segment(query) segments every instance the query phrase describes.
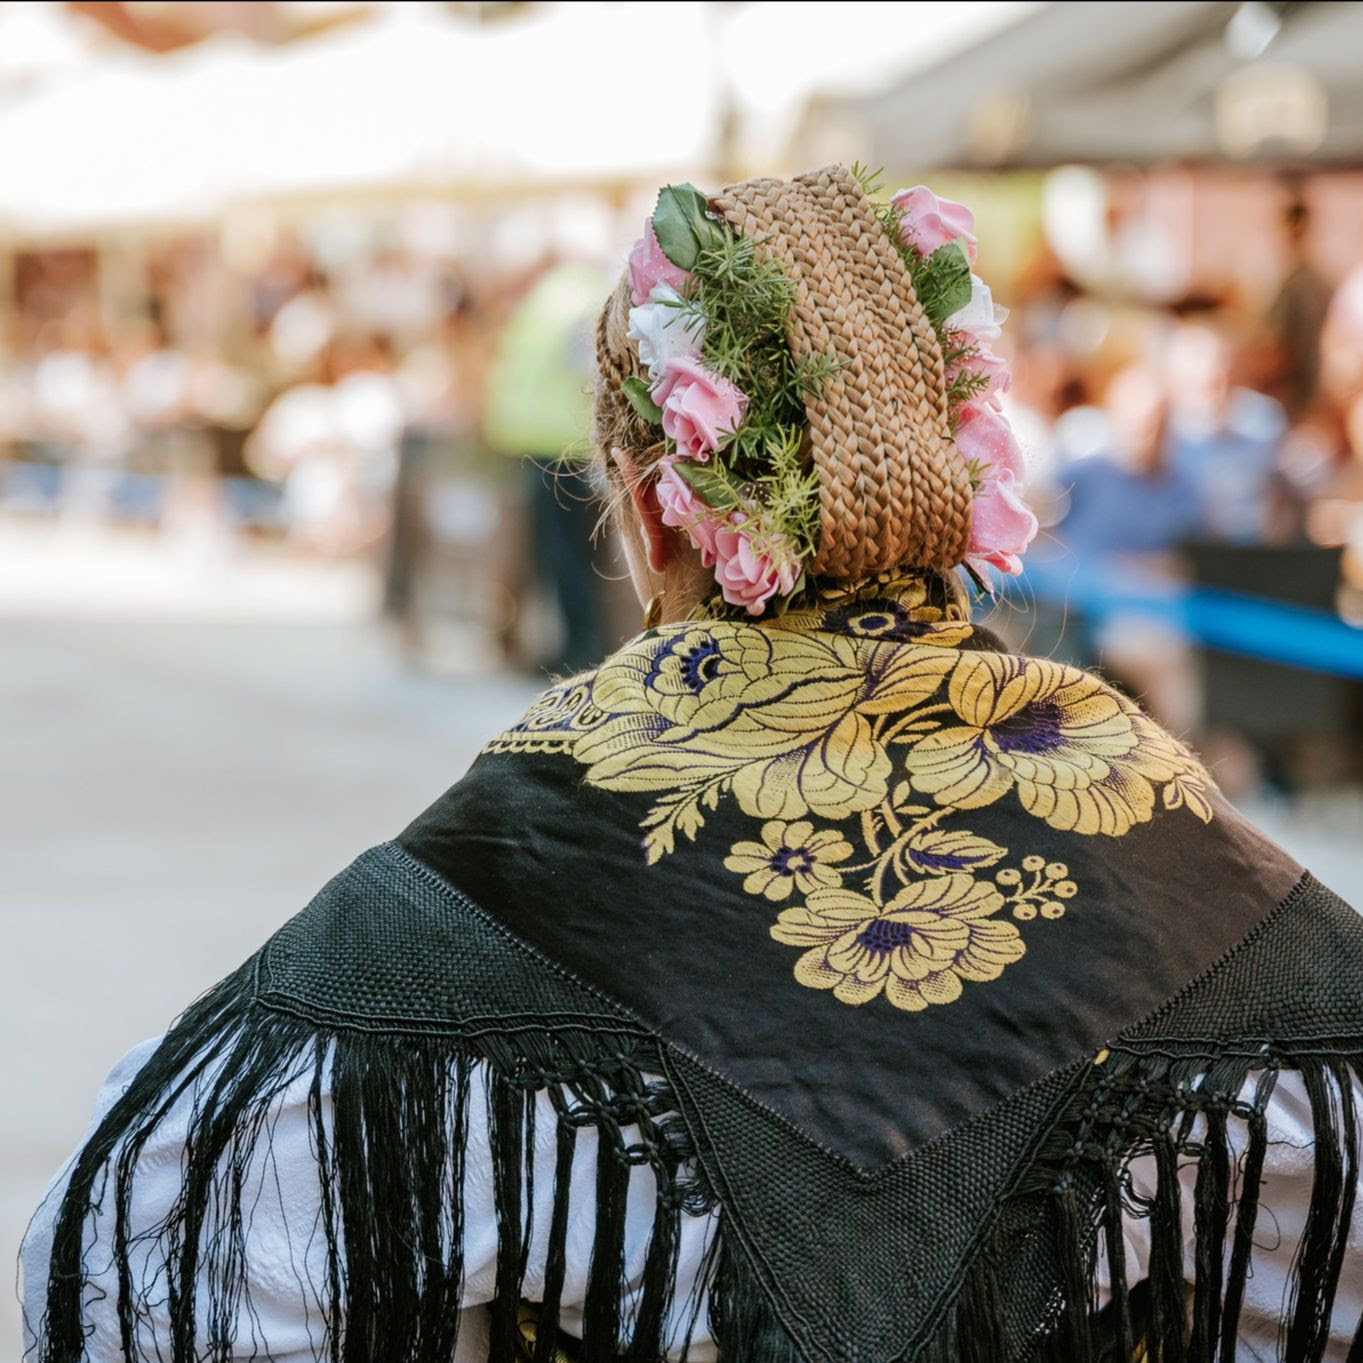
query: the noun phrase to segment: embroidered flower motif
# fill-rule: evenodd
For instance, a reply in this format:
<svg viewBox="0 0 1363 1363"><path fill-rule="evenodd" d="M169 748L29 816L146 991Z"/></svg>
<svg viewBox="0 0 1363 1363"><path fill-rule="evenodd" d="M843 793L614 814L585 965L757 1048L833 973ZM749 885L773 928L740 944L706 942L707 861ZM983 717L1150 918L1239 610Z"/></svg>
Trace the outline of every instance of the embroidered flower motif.
<svg viewBox="0 0 1363 1363"><path fill-rule="evenodd" d="M819 606L792 610L770 622L772 628L796 631L823 630L865 639L906 643L917 642L952 648L969 639L974 628L958 607L932 604L921 574L886 573L863 590L838 592Z"/></svg>
<svg viewBox="0 0 1363 1363"><path fill-rule="evenodd" d="M736 842L724 863L727 869L746 876L742 886L746 893L777 901L787 899L793 888L804 894L841 885L842 878L834 863L846 861L853 853L853 847L836 831L824 829L816 832L809 821L789 823L774 819L764 824L761 833L762 842Z"/></svg>
<svg viewBox="0 0 1363 1363"><path fill-rule="evenodd" d="M1171 780L1181 765L1174 745L1131 706L1097 679L1069 666L1006 655L980 654L960 659L947 687L948 702L960 722L919 738L906 759L913 787L934 796L939 803L967 809L989 805L1014 788L1024 808L1059 829L1118 836L1152 816L1155 795L1150 780Z"/></svg>
<svg viewBox="0 0 1363 1363"><path fill-rule="evenodd" d="M809 603L760 626L716 619L663 628L638 638L599 669L549 692L516 728L487 745L496 752L567 752L585 766L585 782L603 789L652 793L654 801L641 822L645 858L653 864L702 831L708 812L731 798L743 815L760 820L759 841L735 841L723 863L749 895L779 904L799 895L770 928L773 939L801 949L795 980L853 1005L881 996L909 1013L959 999L965 983L992 981L1026 952L1018 923L1031 933L1082 908L1082 872L1032 851L1013 861L1008 848L952 821L1015 792L1021 809L1060 830L1119 837L1163 807L1211 819L1210 779L1193 756L1124 697L1073 667L1003 654L953 651L972 631L948 603L932 604L921 576L886 576L848 590L811 587Z"/></svg>
<svg viewBox="0 0 1363 1363"><path fill-rule="evenodd" d="M882 910L869 898L842 889L811 892L804 907L783 910L770 933L778 942L809 948L794 966L797 981L812 988L830 989L841 1002L860 1005L883 993L894 1006L911 1012L954 1001L962 993L962 980L991 981L1026 951L1015 925L992 918L1004 905L1003 896L992 886L963 873L911 882Z"/></svg>
<svg viewBox="0 0 1363 1363"><path fill-rule="evenodd" d="M607 789L669 792L649 816L646 844L652 860L673 849L677 830L692 838L703 824L702 801L714 809L722 790L731 790L744 813L762 819L845 818L878 805L885 797L892 763L885 744L877 738L875 718L913 708L937 690L956 660L950 651L867 645L848 638L715 622L643 637L608 661L596 676L593 701L612 717L578 743L575 755L588 766L588 781Z"/></svg>

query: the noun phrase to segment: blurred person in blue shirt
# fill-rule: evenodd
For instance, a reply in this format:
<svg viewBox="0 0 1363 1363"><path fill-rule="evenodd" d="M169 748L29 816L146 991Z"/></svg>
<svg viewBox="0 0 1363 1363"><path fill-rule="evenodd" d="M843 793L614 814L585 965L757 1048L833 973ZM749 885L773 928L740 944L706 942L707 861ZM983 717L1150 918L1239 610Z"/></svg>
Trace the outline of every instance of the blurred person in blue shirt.
<svg viewBox="0 0 1363 1363"><path fill-rule="evenodd" d="M1097 664L1177 732L1187 733L1198 725L1200 710L1196 666L1188 640L1175 615L1160 605L1182 575L1176 550L1200 529L1202 518L1197 481L1169 461L1169 405L1162 379L1146 367L1133 366L1118 373L1109 386L1101 415L1107 436L1097 451L1062 464L1054 473L1066 507L1056 533L1058 552L1033 554L1037 570L1054 576L1050 585L1080 617L1078 630L1070 630L1072 659L1085 665Z"/></svg>
<svg viewBox="0 0 1363 1363"><path fill-rule="evenodd" d="M1231 351L1223 335L1212 326L1185 322L1175 330L1165 353L1170 407L1169 467L1174 475L1188 480L1194 488L1200 519L1198 530L1201 537L1231 544L1261 544L1272 538L1277 500L1277 455L1287 426L1283 410L1273 398L1231 384Z"/></svg>
<svg viewBox="0 0 1363 1363"><path fill-rule="evenodd" d="M1066 547L1079 558L1089 560L1168 553L1199 530L1202 515L1197 481L1186 469L1173 466L1169 458L1168 405L1157 377L1146 369L1135 366L1116 375L1107 393L1108 436L1104 450L1061 467L1058 480L1068 488L1068 507L1059 534Z"/></svg>

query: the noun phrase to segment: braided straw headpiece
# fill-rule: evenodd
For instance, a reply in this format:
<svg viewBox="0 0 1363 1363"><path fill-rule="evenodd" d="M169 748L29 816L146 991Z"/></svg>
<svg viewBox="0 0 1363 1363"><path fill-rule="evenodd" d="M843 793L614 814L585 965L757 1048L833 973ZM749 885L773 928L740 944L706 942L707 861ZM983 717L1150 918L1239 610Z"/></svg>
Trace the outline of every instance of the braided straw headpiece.
<svg viewBox="0 0 1363 1363"><path fill-rule="evenodd" d="M796 356L827 355L839 368L807 402L810 444L820 487L821 537L810 572L848 580L906 565L950 569L964 561L969 537L972 492L967 472L953 445L948 425L943 358L931 322L920 307L904 263L857 179L844 167L832 166L788 180L754 179L724 188L711 202L716 212L781 262L796 286L789 341Z"/></svg>

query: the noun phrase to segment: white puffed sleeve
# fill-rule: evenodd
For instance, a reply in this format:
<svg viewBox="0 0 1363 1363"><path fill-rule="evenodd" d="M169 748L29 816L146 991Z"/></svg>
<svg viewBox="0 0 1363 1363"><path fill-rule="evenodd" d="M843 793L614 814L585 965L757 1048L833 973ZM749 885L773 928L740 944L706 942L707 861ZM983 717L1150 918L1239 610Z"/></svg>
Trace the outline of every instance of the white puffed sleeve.
<svg viewBox="0 0 1363 1363"><path fill-rule="evenodd" d="M309 1104L310 1075L304 1075L279 1094L245 1179L249 1207L234 1358L300 1363L322 1355L325 1331L322 1293L326 1278L320 1187ZM1268 1139L1253 1260L1241 1317L1241 1348L1247 1358L1276 1358L1278 1327L1287 1304L1291 1269L1311 1197L1313 1129L1309 1102L1298 1074L1281 1073L1267 1109ZM161 1246L154 1233L180 1191L190 1104L188 1096L169 1113L139 1154L132 1186L130 1269L144 1306L136 1342L149 1356L168 1353L169 1323ZM495 1291L497 1236L491 1156L485 1120L486 1071L479 1065L472 1075L466 1156L463 1314L455 1363L480 1363L487 1355L488 1311ZM579 1335L594 1233L595 1132L581 1128L574 1159L560 1327ZM112 1215L105 1205L86 1228L86 1259L90 1280L85 1309L89 1363L113 1363L124 1358L117 1311L117 1276L112 1250ZM554 1192L557 1117L547 1094L539 1096L535 1125L533 1235L523 1293L532 1302L542 1294ZM40 1330L55 1216L70 1166L56 1177L33 1220L21 1251L27 1348ZM1329 1360L1344 1360L1363 1306L1363 1187L1354 1208L1349 1248L1337 1294ZM713 1218L684 1217L669 1338L679 1338L714 1228ZM652 1171L639 1165L630 1184L625 1243L628 1292L642 1279L655 1193ZM112 1071L96 1105L95 1124L118 1098L158 1044L153 1040L131 1051ZM1128 1281L1133 1285L1148 1274L1150 1248L1146 1222L1133 1218L1124 1223ZM1193 1271L1193 1189L1196 1165L1187 1162L1180 1171L1188 1274ZM710 1363L716 1357L702 1308L692 1336L690 1359ZM1152 1159L1132 1163L1133 1189L1144 1197L1155 1189ZM1231 1121L1228 1132L1234 1158L1244 1151L1245 1128ZM1363 1113L1363 1090L1354 1085L1357 1110ZM1249 1100L1254 1077L1241 1095Z"/></svg>
<svg viewBox="0 0 1363 1363"><path fill-rule="evenodd" d="M323 1356L326 1265L321 1192L309 1098L312 1075L304 1074L277 1096L245 1176L243 1202L248 1208L233 1359L299 1363ZM138 1154L129 1209L132 1277L142 1304L136 1343L150 1358L169 1354L170 1325L162 1245L155 1233L180 1192L192 1095L183 1096ZM464 1308L455 1363L480 1363L487 1356L488 1304L495 1292L497 1237L491 1157L486 1120L486 1070L477 1065L471 1077L464 1192ZM580 1333L594 1230L596 1134L588 1127L577 1134L560 1324L568 1333ZM117 1274L112 1245L113 1217L106 1201L86 1229L85 1251L89 1282L84 1309L89 1363L113 1363L124 1358L117 1307ZM529 1301L542 1296L554 1191L557 1117L547 1094L540 1094L535 1123L533 1236L523 1291ZM53 1182L32 1221L21 1251L26 1348L31 1348L41 1327L56 1213L70 1172L70 1161ZM653 1172L641 1165L631 1174L626 1227L625 1270L628 1285L642 1280L655 1194ZM713 1227L707 1218L683 1218L680 1277L676 1324ZM159 1044L150 1040L126 1055L112 1071L97 1101L92 1131ZM697 1363L714 1358L701 1316L689 1355ZM323 1122L330 1122L324 1094Z"/></svg>
<svg viewBox="0 0 1363 1363"><path fill-rule="evenodd" d="M1289 1309L1292 1266L1301 1242L1313 1187L1315 1138L1312 1111L1300 1073L1281 1070L1264 1111L1267 1142L1262 1173L1253 1251L1239 1323L1240 1355L1249 1360L1277 1360L1280 1324ZM1323 1363L1344 1363L1363 1312L1363 1182L1361 1178L1351 1215L1348 1246L1334 1300L1330 1340ZM1128 1282L1133 1285L1148 1276L1151 1251L1148 1221L1128 1216L1123 1223ZM1179 1169L1185 1272L1191 1282L1195 1263L1194 1199L1197 1161L1184 1160ZM1157 1182L1154 1157L1143 1157L1130 1164L1132 1190L1141 1198L1153 1198ZM1249 1136L1244 1122L1232 1117L1227 1123L1227 1140L1233 1164L1244 1155ZM1252 1101L1261 1074L1251 1073L1238 1096L1246 1105ZM1363 1116L1363 1090L1356 1079L1351 1083L1355 1111ZM1206 1128L1200 1117L1189 1132L1193 1141L1201 1138ZM1100 1247L1100 1283L1105 1301L1106 1271Z"/></svg>

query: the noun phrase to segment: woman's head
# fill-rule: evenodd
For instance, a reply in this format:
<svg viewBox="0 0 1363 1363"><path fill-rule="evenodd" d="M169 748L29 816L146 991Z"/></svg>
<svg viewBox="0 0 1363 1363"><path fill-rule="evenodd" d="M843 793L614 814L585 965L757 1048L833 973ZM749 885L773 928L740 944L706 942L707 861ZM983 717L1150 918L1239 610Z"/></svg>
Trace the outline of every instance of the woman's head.
<svg viewBox="0 0 1363 1363"><path fill-rule="evenodd" d="M666 189L599 321L595 432L641 600L663 595L665 618L678 618L718 585L729 604L760 615L796 591L807 577L846 581L905 566L1017 570L1016 557L1036 527L1017 495L1022 462L997 406L1008 372L989 349L1004 315L969 266L976 252L970 212L919 187L877 205L861 180L835 166L790 182L752 180L707 199L687 186Z"/></svg>

